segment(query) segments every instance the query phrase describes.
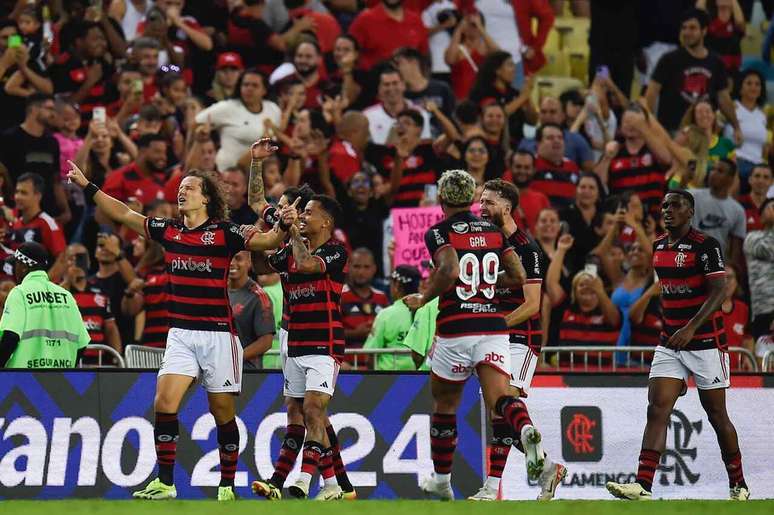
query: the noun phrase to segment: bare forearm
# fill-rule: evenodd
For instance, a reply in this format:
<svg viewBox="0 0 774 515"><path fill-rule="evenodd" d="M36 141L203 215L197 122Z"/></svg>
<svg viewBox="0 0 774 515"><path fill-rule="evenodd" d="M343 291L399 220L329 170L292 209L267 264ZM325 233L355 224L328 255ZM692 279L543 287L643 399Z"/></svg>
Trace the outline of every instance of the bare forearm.
<svg viewBox="0 0 774 515"><path fill-rule="evenodd" d="M205 51L210 51L213 47L213 43L211 37L207 33L195 29L183 23L178 26L186 33L186 34L193 43L199 48Z"/></svg>
<svg viewBox="0 0 774 515"><path fill-rule="evenodd" d="M249 361L261 356L271 348L273 336L272 334L267 334L261 336L251 343L251 344L244 348L243 355L243 361Z"/></svg>
<svg viewBox="0 0 774 515"><path fill-rule="evenodd" d="M453 266L449 265L441 265L437 271L437 272L432 275L430 281L427 286L426 290L423 294L423 304L426 304L446 291L453 286L459 272L455 270Z"/></svg>
<svg viewBox="0 0 774 515"><path fill-rule="evenodd" d="M134 269L128 259L123 258L119 258L117 261L119 272L124 281L128 284L136 279L136 273Z"/></svg>
<svg viewBox="0 0 774 515"><path fill-rule="evenodd" d="M560 284L560 279L566 253L566 251L558 248L550 264L546 274L546 290L552 304L557 305L565 293Z"/></svg>
<svg viewBox="0 0 774 515"><path fill-rule="evenodd" d="M291 235L292 252L294 260L298 269L302 271L308 271L314 264L315 259L298 233L296 233Z"/></svg>
<svg viewBox="0 0 774 515"><path fill-rule="evenodd" d="M735 108L734 104L727 90L718 93L718 101L721 112L725 115L734 129L739 129L739 123L736 115Z"/></svg>
<svg viewBox="0 0 774 515"><path fill-rule="evenodd" d="M539 312L540 306L540 297L526 301L515 310L506 316L506 324L510 327L516 326L524 322L532 317Z"/></svg>
<svg viewBox="0 0 774 515"><path fill-rule="evenodd" d="M262 173L262 160L251 159L248 188L248 203L253 211L260 215L265 207L266 203Z"/></svg>
<svg viewBox="0 0 774 515"><path fill-rule="evenodd" d="M719 310L722 304L724 296L724 292L722 288L714 288L711 292L709 297L701 307L695 316L686 324L694 330L694 331L701 327L715 312Z"/></svg>
<svg viewBox="0 0 774 515"><path fill-rule="evenodd" d="M54 90L52 81L35 73L33 70L26 66L20 69L20 70L28 82L38 91L45 94L52 94Z"/></svg>
<svg viewBox="0 0 774 515"><path fill-rule="evenodd" d="M611 326L616 327L620 324L620 313L617 307L612 302L608 295L603 292L598 295L600 303L600 307L604 318Z"/></svg>
<svg viewBox="0 0 774 515"><path fill-rule="evenodd" d="M344 97L347 101L348 105L352 105L356 101L359 96L361 92L361 87L354 79L353 74L351 72L343 74L342 79L342 93Z"/></svg>

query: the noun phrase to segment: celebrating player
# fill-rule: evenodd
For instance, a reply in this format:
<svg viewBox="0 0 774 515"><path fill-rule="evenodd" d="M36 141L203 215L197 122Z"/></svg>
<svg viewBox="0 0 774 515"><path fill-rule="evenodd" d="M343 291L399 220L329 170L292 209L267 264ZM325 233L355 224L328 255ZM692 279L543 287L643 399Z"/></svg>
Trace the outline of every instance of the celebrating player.
<svg viewBox="0 0 774 515"><path fill-rule="evenodd" d="M508 394L508 382L511 370L508 331L503 313L499 309L495 293L499 270L504 269L510 285L522 286L526 275L515 252L509 247L501 230L490 222L479 219L470 212L476 189L475 179L462 169L444 172L438 184L438 196L445 218L425 233L425 242L436 268L424 293L406 297L405 302L410 309L417 309L436 297L440 297L436 342L431 355L431 389L434 411L431 418L431 453L435 474L420 485L424 492L449 500L454 498L451 483L452 462L457 440L456 414L465 382L475 370L478 376L487 408L503 417L523 443L532 477L538 477L544 468L540 433L532 426L525 404Z"/></svg>
<svg viewBox="0 0 774 515"><path fill-rule="evenodd" d="M505 321L510 330L510 345L511 367L509 394L518 397L526 397L539 358L542 340L540 320L540 309L542 297L542 283L545 271L545 260L541 249L528 235L517 226L512 216L519 203L519 193L516 186L499 178L485 182L480 201L481 217L500 228L520 258L526 274L526 281L522 287L496 289L501 311L506 314ZM507 422L501 417L493 417L492 422L493 433L489 450L489 472L484 487L468 499L484 501L495 500L498 494L501 476L506 464L511 444L524 453L520 439L516 438ZM567 472L563 465L553 463L546 455L542 473L537 478L541 488L540 500L550 500Z"/></svg>
<svg viewBox="0 0 774 515"><path fill-rule="evenodd" d="M662 213L667 234L654 242L653 265L660 279L663 319L661 342L656 348L649 377L647 421L644 433L635 483L607 483L607 490L616 497L629 500L650 499L653 479L665 446L668 421L677 398L686 392L686 380L692 374L697 385L700 401L715 431L728 475L731 500L748 500L749 491L744 479L737 434L726 410L725 389L729 387L729 357L726 351L726 337L720 308L725 294L725 271L720 246L716 240L691 227L691 220L694 214L694 198L689 192L673 189L667 193L662 204Z"/></svg>
<svg viewBox="0 0 774 515"><path fill-rule="evenodd" d="M128 208L125 204L102 192L88 180L77 166L70 162L69 179L84 189L85 194L111 219L162 244L169 278L169 330L165 352L156 387L154 433L159 475L143 489L133 493L134 497L144 499L168 499L176 497L173 474L179 428L177 415L182 398L197 376L208 393L209 406L217 425L217 436L220 452L221 478L217 500L235 500L233 485L239 449L239 434L235 419L234 395L241 391L242 351L231 314L227 292L227 276L231 258L241 250L264 250L278 247L296 218L295 205L282 210L280 222L270 231L265 233L251 232L244 235L237 225L223 221L227 214L227 206L217 177L205 172L191 171L181 182L178 192L178 205L183 221L159 218L148 218Z"/></svg>
<svg viewBox="0 0 774 515"><path fill-rule="evenodd" d="M325 411L334 389L338 366L336 357L343 354L343 332L339 302L347 258L345 250L331 240L338 205L333 199L323 196L310 196L311 191L307 186L286 191L279 204L300 198L307 208L290 246L270 257L260 253L254 254L254 267L261 273L280 273L286 302L283 324L279 334L286 386L284 392L288 409L288 426L274 473L268 481L257 480L252 483L253 492L272 500L281 499L281 490L303 444L304 452L301 479L288 490L295 497L307 497L311 475L319 467L326 484L316 499L331 500L340 498L355 499L356 494L347 476L340 454L338 439ZM269 139L262 139L251 147L252 159L247 201L265 222L271 222L277 210L265 202L260 161L276 150ZM295 292L305 291L305 284L310 286L311 296L298 296ZM300 235L308 239L310 249L306 248ZM304 330L310 323L319 327L314 330ZM298 265L302 262L296 255L306 260L306 269ZM323 445L322 454L314 455Z"/></svg>

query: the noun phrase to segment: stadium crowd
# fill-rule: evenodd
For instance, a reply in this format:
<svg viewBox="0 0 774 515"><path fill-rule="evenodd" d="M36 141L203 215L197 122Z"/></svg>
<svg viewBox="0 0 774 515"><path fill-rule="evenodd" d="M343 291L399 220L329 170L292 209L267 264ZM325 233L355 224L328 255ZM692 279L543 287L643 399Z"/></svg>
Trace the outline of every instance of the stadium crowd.
<svg viewBox="0 0 774 515"><path fill-rule="evenodd" d="M344 208L334 235L351 253L341 305L347 348L411 348L413 355L353 359L347 367L421 370L433 339L437 301L412 312L401 299L424 288L427 264L393 266L395 243L385 224L392 208L427 207L437 203L435 184L443 171L460 167L472 173L481 191L486 180L502 179L518 186L517 225L537 241L547 265L540 299L544 346L656 346L661 328L658 281L652 267L653 240L664 232L660 206L667 188L688 189L696 200L694 224L722 244L729 280L723 310L728 345L746 347L760 356L774 345L774 189L771 109L766 99L770 38L750 23L752 0L551 1L545 0L211 0L0 0L0 259L30 240L42 244L53 258L48 276L75 295L91 339L121 352L129 344L164 347L167 334L165 253L160 244L110 220L81 189L66 180L72 160L99 189L149 217L176 217L180 182L192 170L217 172L227 193L230 222L252 226L260 217L247 202L251 143L269 136L280 150L262 162L267 199L308 200L314 192L334 196ZM229 269L229 296L248 368L279 368L279 359L263 353L277 347L283 295L278 274L255 274L249 251L238 252ZM751 28L762 35L756 56L742 55L742 40ZM0 275L0 304L15 283L7 267ZM763 1L764 12L771 16L774 2Z"/></svg>

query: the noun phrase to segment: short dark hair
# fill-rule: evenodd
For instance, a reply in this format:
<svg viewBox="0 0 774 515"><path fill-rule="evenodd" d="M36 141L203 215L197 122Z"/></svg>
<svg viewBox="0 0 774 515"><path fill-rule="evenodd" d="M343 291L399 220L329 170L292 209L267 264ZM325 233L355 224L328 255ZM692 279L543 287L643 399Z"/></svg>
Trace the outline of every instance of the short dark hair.
<svg viewBox="0 0 774 515"><path fill-rule="evenodd" d="M17 29L18 32L18 27L17 22L9 18L3 18L1 19L0 20L0 30L4 29L8 27L13 27Z"/></svg>
<svg viewBox="0 0 774 515"><path fill-rule="evenodd" d="M464 100L458 104L455 110L455 116L461 123L470 124L475 124L478 120L481 114L480 106L471 100Z"/></svg>
<svg viewBox="0 0 774 515"><path fill-rule="evenodd" d="M311 200L315 193L311 187L306 182L300 186L296 187L290 187L285 190L283 194L287 199L290 205L297 199L300 198L299 204L302 208Z"/></svg>
<svg viewBox="0 0 774 515"><path fill-rule="evenodd" d="M489 190L498 193L501 197L510 202L512 211L517 208L519 204L519 190L514 184L500 179L493 179L485 182L483 186L483 190Z"/></svg>
<svg viewBox="0 0 774 515"><path fill-rule="evenodd" d="M403 117L407 117L411 119L420 129L424 129L424 119L422 115L415 109L407 108L398 113L397 118Z"/></svg>
<svg viewBox="0 0 774 515"><path fill-rule="evenodd" d="M680 196L687 201L692 209L696 208L695 207L695 200L692 194L685 190L679 189L669 189L665 194L664 198L670 194L674 194Z"/></svg>
<svg viewBox="0 0 774 515"><path fill-rule="evenodd" d="M692 19L696 19L700 25L701 28L704 29L708 27L709 21L709 14L704 10L693 7L684 11L680 19L680 25Z"/></svg>
<svg viewBox="0 0 774 515"><path fill-rule="evenodd" d="M536 141L540 142L543 138L544 130L547 128L552 128L556 129L563 134L563 128L558 124L551 122L541 124L536 133Z"/></svg>
<svg viewBox="0 0 774 515"><path fill-rule="evenodd" d="M152 49L159 50L161 49L160 43L154 38L146 36L142 36L133 40L130 44L131 48L134 50Z"/></svg>
<svg viewBox="0 0 774 515"><path fill-rule="evenodd" d="M524 155L530 157L533 164L534 166L535 158L535 154L532 152L526 149L516 149L511 156L509 163L512 164L513 162L513 158L518 155Z"/></svg>
<svg viewBox="0 0 774 515"><path fill-rule="evenodd" d="M166 144L168 140L163 136L159 134L144 134L138 138L136 142L138 149L148 148L152 143L160 141Z"/></svg>
<svg viewBox="0 0 774 515"><path fill-rule="evenodd" d="M414 48L410 47L401 47L393 53L393 58L402 58L415 61L418 65L422 74L426 76L428 73L430 68L428 59L420 52Z"/></svg>
<svg viewBox="0 0 774 515"><path fill-rule="evenodd" d="M32 107L38 107L44 103L48 101L53 101L55 96L42 93L34 93L27 98L25 105L25 112L29 112Z"/></svg>
<svg viewBox="0 0 774 515"><path fill-rule="evenodd" d="M310 200L318 202L323 210L334 220L334 223L340 218L342 211L341 207L338 201L332 197L322 194L314 194Z"/></svg>
<svg viewBox="0 0 774 515"><path fill-rule="evenodd" d="M248 75L256 75L261 77L262 82L264 89L268 91L269 85L269 81L265 73L262 72L256 68L249 68L243 71L239 77L237 82L233 93L231 98L236 99L241 101L241 89L244 78Z"/></svg>
<svg viewBox="0 0 774 515"><path fill-rule="evenodd" d="M43 194L45 187L45 181L42 176L36 173L28 172L24 173L18 177L16 183L27 182L31 182L35 193Z"/></svg>
<svg viewBox="0 0 774 515"><path fill-rule="evenodd" d="M91 30L96 28L97 29L104 32L101 26L98 22L88 21L80 21L78 22L74 22L73 26L74 24L72 35L72 41L84 38L88 33Z"/></svg>
<svg viewBox="0 0 774 515"><path fill-rule="evenodd" d="M559 100L563 107L566 108L567 104L571 102L576 105L582 106L585 102L583 97L577 89L571 89L560 94Z"/></svg>
<svg viewBox="0 0 774 515"><path fill-rule="evenodd" d="M737 166L735 162L729 158L727 157L723 157L718 160L718 164L723 163L729 166L732 175L735 175L737 171Z"/></svg>
<svg viewBox="0 0 774 515"><path fill-rule="evenodd" d="M162 121L162 115L159 109L155 105L151 104L147 104L142 106L139 111L138 115L139 119L142 119L148 121Z"/></svg>
<svg viewBox="0 0 774 515"><path fill-rule="evenodd" d="M388 64L381 67L378 71L377 79L377 83L380 83L383 75L390 74L397 74L403 81L403 79L398 70L393 66Z"/></svg>
<svg viewBox="0 0 774 515"><path fill-rule="evenodd" d="M361 48L359 43L354 37L349 34L341 34L335 39L345 39L351 42L354 46L355 50L359 52Z"/></svg>

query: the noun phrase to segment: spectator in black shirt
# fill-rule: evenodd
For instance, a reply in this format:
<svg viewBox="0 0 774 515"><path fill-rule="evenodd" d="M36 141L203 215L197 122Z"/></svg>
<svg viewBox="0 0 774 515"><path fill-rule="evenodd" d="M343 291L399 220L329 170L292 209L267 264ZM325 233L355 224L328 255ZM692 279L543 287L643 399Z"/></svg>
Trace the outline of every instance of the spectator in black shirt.
<svg viewBox="0 0 774 515"><path fill-rule="evenodd" d="M229 219L233 222L239 225L252 225L258 220L258 215L251 209L247 203L247 179L242 169L237 167L232 167L221 172L221 178L227 194L227 201L229 209Z"/></svg>
<svg viewBox="0 0 774 515"><path fill-rule="evenodd" d="M455 101L454 95L448 83L430 78L429 62L417 49L406 47L402 47L394 52L394 62L406 84L405 96L421 106L428 100L436 104L446 116L450 116L454 113ZM433 124L437 125L437 121L433 119Z"/></svg>
<svg viewBox="0 0 774 515"><path fill-rule="evenodd" d="M55 105L52 96L35 94L28 98L26 106L26 116L21 124L8 130L0 136L0 173L6 172L13 182L24 173L36 173L46 181L42 204L62 227L69 222L71 215L66 195L60 180L60 157L58 141L48 132L52 125L55 114Z"/></svg>
<svg viewBox="0 0 774 515"><path fill-rule="evenodd" d="M351 248L365 247L372 251L377 265L378 275L384 276L382 253L384 232L383 222L389 213L389 208L383 199L374 197L373 183L371 177L362 170L353 175L346 190L340 186L337 196L341 203L343 211L347 215L342 217L340 226L348 236Z"/></svg>
<svg viewBox="0 0 774 515"><path fill-rule="evenodd" d="M655 112L658 99L658 119L667 130L675 131L689 106L702 96L708 95L719 104L720 109L734 129L734 138L738 146L742 141L742 134L731 97L725 66L718 56L710 52L704 45L708 22L707 12L697 9L691 9L683 15L680 33L681 47L662 56L658 63L646 90L645 97L650 109Z"/></svg>
<svg viewBox="0 0 774 515"><path fill-rule="evenodd" d="M108 84L114 72L113 66L107 58L107 40L100 25L92 22L82 22L75 27L73 32L74 40L68 51L61 54L51 68L51 73L57 93L68 93L70 101L79 104L81 113L87 117L95 106L107 105Z"/></svg>

